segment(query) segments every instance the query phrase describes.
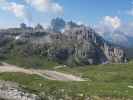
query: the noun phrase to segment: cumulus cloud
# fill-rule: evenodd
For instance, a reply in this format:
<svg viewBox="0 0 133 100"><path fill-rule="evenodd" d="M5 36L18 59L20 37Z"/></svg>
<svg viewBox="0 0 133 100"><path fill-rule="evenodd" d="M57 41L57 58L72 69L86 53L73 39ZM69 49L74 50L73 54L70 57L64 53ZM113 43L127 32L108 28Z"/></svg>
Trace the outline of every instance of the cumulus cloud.
<svg viewBox="0 0 133 100"><path fill-rule="evenodd" d="M17 17L20 17L25 18L27 15L26 10L24 5L15 3L16 2L9 2L5 0L0 0L0 8L3 10L8 11L12 13Z"/></svg>
<svg viewBox="0 0 133 100"><path fill-rule="evenodd" d="M27 8L29 7L27 6L31 6L34 7L37 11L41 12L45 12L49 13L51 12L57 14L62 14L63 10L63 7L57 3L52 0L24 0L26 4L21 4L11 1L10 2L7 0L0 0L0 9L5 10L3 11L7 11L13 13L16 17L21 18L22 18L27 21L28 21L32 19L31 17L32 17L30 12L29 12Z"/></svg>
<svg viewBox="0 0 133 100"><path fill-rule="evenodd" d="M0 3L6 2L6 0L0 0Z"/></svg>
<svg viewBox="0 0 133 100"><path fill-rule="evenodd" d="M103 18L95 27L96 30L103 35L104 34L102 33L111 32L117 29L121 26L121 21L117 16L113 17L110 16L107 16L103 17Z"/></svg>
<svg viewBox="0 0 133 100"><path fill-rule="evenodd" d="M116 32L115 34L112 34L112 41L111 42L121 45L125 46L129 46L129 42L130 42L128 39L128 38L124 33L120 32L121 33L117 32L119 33Z"/></svg>
<svg viewBox="0 0 133 100"><path fill-rule="evenodd" d="M97 32L106 39L112 42L117 44L121 44L125 46L125 45L129 45L130 43L130 39L133 38L133 22L131 22L125 23L121 21L119 17L115 16L116 17L106 16L100 21L99 22L95 27L94 27Z"/></svg>
<svg viewBox="0 0 133 100"><path fill-rule="evenodd" d="M54 0L25 0L27 4L29 4L37 10L41 12L48 12L61 13L63 12L63 7L57 3L55 2L52 1Z"/></svg>
<svg viewBox="0 0 133 100"><path fill-rule="evenodd" d="M104 21L103 19L104 23L104 24L109 25L111 25L112 28L117 29L119 26L120 28L121 22L121 21L117 16L113 17L109 16L105 16Z"/></svg>
<svg viewBox="0 0 133 100"><path fill-rule="evenodd" d="M128 22L130 23L126 23L124 24L123 22L122 26L117 30L119 30L125 34L125 35L129 37L133 37L133 22Z"/></svg>
<svg viewBox="0 0 133 100"><path fill-rule="evenodd" d="M14 14L15 14L16 17L25 17L26 15L25 6L20 4L14 3L16 2L10 2L12 3L7 3L6 6L3 6L2 9L5 10L12 12Z"/></svg>
<svg viewBox="0 0 133 100"><path fill-rule="evenodd" d="M120 18L116 16L117 17L106 16L100 21L99 22L95 27L94 27L99 34L100 32L100 35L104 36L105 34L109 35L110 34L116 34L116 30L118 33L118 31L122 33L120 34L124 34L124 35L133 37L133 22L123 23L120 19Z"/></svg>

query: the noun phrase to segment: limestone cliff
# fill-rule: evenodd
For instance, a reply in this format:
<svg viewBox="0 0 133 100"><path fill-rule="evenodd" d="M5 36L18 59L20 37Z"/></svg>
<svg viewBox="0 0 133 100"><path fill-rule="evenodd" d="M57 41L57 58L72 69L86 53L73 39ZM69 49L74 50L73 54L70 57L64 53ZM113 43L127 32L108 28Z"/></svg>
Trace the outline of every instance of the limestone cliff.
<svg viewBox="0 0 133 100"><path fill-rule="evenodd" d="M19 45L20 50L17 51L20 52L27 56L37 55L40 56L44 56L51 60L54 60L61 63L72 65L73 63L76 64L97 64L116 63L124 63L127 61L125 53L122 48L117 47L106 41L93 30L92 28L81 25L73 26L69 27L71 25L65 25L68 27L63 30L65 31L63 32L53 32L43 29L41 25L37 25L39 26L34 28L29 27L25 27L3 30L0 31L0 39L1 37L0 44L0 56L4 56L2 55L7 52L14 47L18 47ZM13 45L8 45L11 44Z"/></svg>
<svg viewBox="0 0 133 100"><path fill-rule="evenodd" d="M69 62L71 58L71 61L75 61L78 63L90 64L94 64L103 63L103 64L108 63L119 63L126 62L126 57L124 51L118 47L116 47L107 42L101 37L92 29L88 27L83 26L79 26L67 30L66 29L64 33L51 34L52 42L52 47L54 47L53 56L57 58L58 59L67 61L68 60Z"/></svg>

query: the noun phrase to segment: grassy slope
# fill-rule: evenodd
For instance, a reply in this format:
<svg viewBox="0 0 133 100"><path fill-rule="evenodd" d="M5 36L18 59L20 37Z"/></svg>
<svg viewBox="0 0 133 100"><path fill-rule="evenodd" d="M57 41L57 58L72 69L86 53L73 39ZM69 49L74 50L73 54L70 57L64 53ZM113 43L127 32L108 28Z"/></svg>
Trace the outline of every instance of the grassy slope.
<svg viewBox="0 0 133 100"><path fill-rule="evenodd" d="M41 78L35 75L27 75L19 73L3 73L1 74L0 75L0 79L2 80L6 80L16 82L18 83L27 90L29 90L31 92L38 94L41 92L45 92L47 96L50 95L55 96L56 99L62 98L66 95L70 96L74 98L76 98L77 97L81 99L76 99L78 100L83 100L83 99L80 98L83 98L86 96L109 96L119 98L125 97L126 98L133 98L132 96L133 94L133 89L129 89L127 86L130 84L128 82L122 83L113 83L99 82L101 83L93 82L67 82L51 81L44 79ZM83 96L81 97L78 95L83 94ZM41 83L41 87L40 85Z"/></svg>
<svg viewBox="0 0 133 100"><path fill-rule="evenodd" d="M100 65L93 66L77 67L78 68L74 67L72 68L66 67L58 69L58 71L60 71L73 74L80 76L89 80L93 82L116 82L114 83L121 82L128 82L132 83L133 82L132 78L133 80L133 62L129 62L128 64L116 64Z"/></svg>
<svg viewBox="0 0 133 100"><path fill-rule="evenodd" d="M34 92L39 94L41 92L45 92L47 96L50 95L55 96L57 100L64 97L65 94L74 98L78 97L79 99L76 100L84 100L82 99L86 96L103 96L120 97L118 98L124 97L128 97L133 99L133 89L128 87L129 86L133 86L133 63L131 62L128 64L123 64L119 65L119 64L106 65L90 66L74 68L62 68L57 70L65 72L67 73L71 73L74 74L79 75L87 79L89 81L83 82L66 82L52 81L44 79L35 75L27 75L20 73L4 73L0 74L0 79L3 80L7 80L17 82L24 86L27 90ZM82 98L78 95L83 94ZM122 99L125 100L127 99ZM40 85L41 83L41 87Z"/></svg>
<svg viewBox="0 0 133 100"><path fill-rule="evenodd" d="M7 54L6 52L5 59L1 59L0 57L0 61L7 62L7 63L17 65L21 67L29 68L33 68L37 69L35 68L44 69L51 69L55 66L56 66L60 65L56 62L48 59L49 58L45 56L41 56L38 54L31 53L29 56L28 54L24 52L24 48L26 48L28 44L26 45L27 44L17 45L14 43L12 43L13 46L12 47L8 52ZM34 52L31 50L29 50L29 52ZM9 47L10 47L10 46L8 43Z"/></svg>
<svg viewBox="0 0 133 100"><path fill-rule="evenodd" d="M27 57L15 56L11 56L7 59L3 61L6 62L8 62L6 63L17 65L21 67L30 68L34 68L37 69L35 68L42 69L51 69L56 66L58 66L58 63L51 61L44 57L39 57L35 56Z"/></svg>
<svg viewBox="0 0 133 100"><path fill-rule="evenodd" d="M16 52L18 51L13 49L11 52L11 53L8 54L6 59L4 59L1 61L8 62L6 63L17 65L21 67L29 68L33 68L37 69L35 68L44 69L52 69L53 67L58 65L59 64L55 62L50 60L46 57L42 57L35 55L29 56L25 56L20 53Z"/></svg>

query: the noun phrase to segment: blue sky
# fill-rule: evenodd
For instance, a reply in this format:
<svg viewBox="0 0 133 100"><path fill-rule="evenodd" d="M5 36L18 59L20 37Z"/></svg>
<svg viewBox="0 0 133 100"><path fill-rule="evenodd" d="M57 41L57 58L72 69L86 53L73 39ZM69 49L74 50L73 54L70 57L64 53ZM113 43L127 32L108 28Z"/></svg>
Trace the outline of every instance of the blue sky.
<svg viewBox="0 0 133 100"><path fill-rule="evenodd" d="M29 13L30 17L28 18L29 22L31 22L35 24L40 23L44 25L49 23L51 19L55 17L60 16L66 20L75 20L73 21L84 23L89 25L90 24L94 24L92 25L99 23L105 16L109 16L112 18L116 16L123 22L126 23L133 21L133 14L130 14L131 11L133 7L132 0L50 0L44 0L45 2L44 3L48 2L48 4L58 4L61 8L58 7L57 11L54 11L53 6L43 7L39 6L42 7L39 9L36 7L40 5L34 5L33 2L38 0L3 0L3 2L0 2L1 3L0 8L0 28L14 26L20 25L18 24L22 22L27 22L26 18L22 18L21 14L17 16L15 14L18 12L13 12L10 10L10 3L14 2L17 6L18 5L24 5L24 9ZM7 9L3 9L3 6L8 6L7 4L9 4L9 7L9 8L5 7ZM62 8L62 14L58 13L58 10L61 10ZM44 4L44 6L47 6L47 4ZM40 10L44 8L45 10ZM16 5L16 9L17 9L17 7ZM43 0L39 0L42 1L43 1ZM4 3L6 2L6 4Z"/></svg>
<svg viewBox="0 0 133 100"><path fill-rule="evenodd" d="M97 23L97 21L99 21L102 17L107 16L119 16L124 18L123 16L126 11L127 10L128 10L132 7L131 0L70 0L72 1L68 0L59 0L62 4L64 6L65 12L64 10L65 14L65 17L69 19L69 18L72 19L78 19L84 21L88 23ZM120 11L121 13L121 14L119 13ZM125 13L126 18L127 17ZM128 18L127 19L128 21Z"/></svg>

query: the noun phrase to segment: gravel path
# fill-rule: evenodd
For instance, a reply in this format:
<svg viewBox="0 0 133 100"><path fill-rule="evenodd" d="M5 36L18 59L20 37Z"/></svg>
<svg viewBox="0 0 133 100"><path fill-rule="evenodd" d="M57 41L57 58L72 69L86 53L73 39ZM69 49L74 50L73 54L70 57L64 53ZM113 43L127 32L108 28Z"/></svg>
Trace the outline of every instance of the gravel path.
<svg viewBox="0 0 133 100"><path fill-rule="evenodd" d="M67 74L55 71L49 70L39 70L35 69L37 70L33 69L26 69L18 67L17 66L4 63L2 64L4 65L0 65L0 73L5 72L21 72L27 74L31 74L29 75L35 74L50 80L54 80L65 81L86 81L81 78L80 77L69 74Z"/></svg>

